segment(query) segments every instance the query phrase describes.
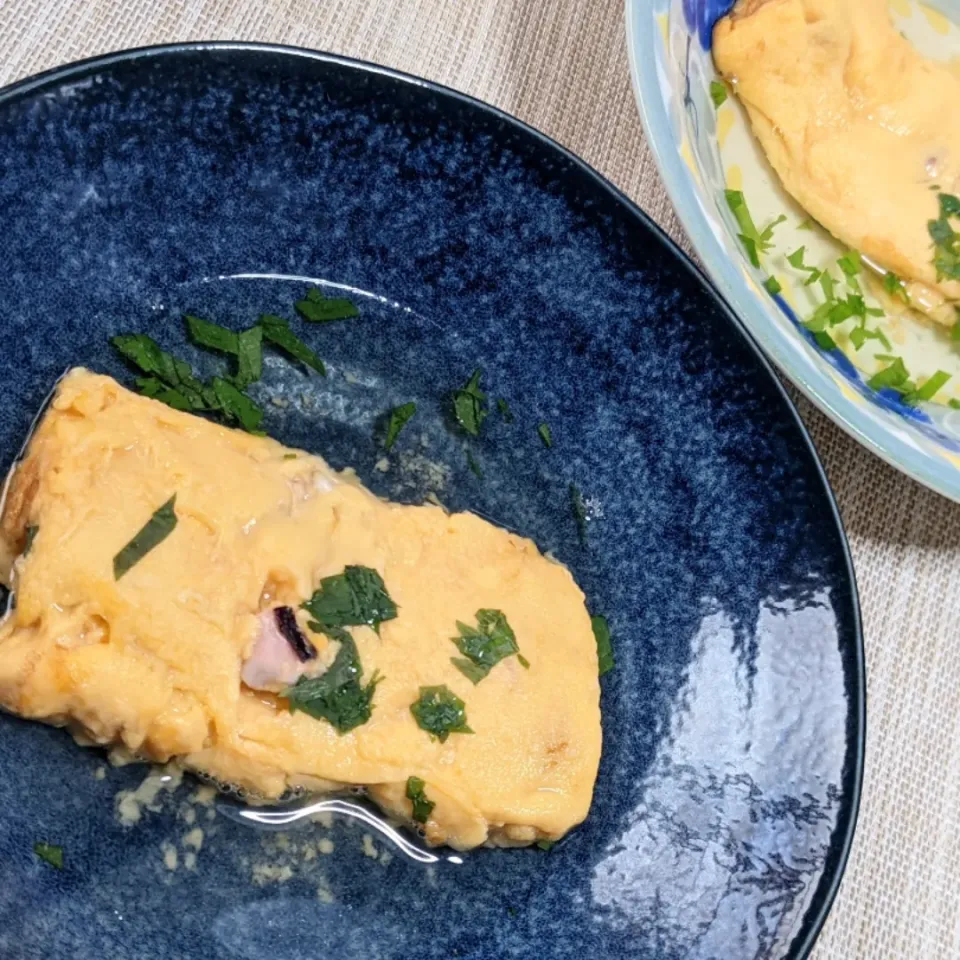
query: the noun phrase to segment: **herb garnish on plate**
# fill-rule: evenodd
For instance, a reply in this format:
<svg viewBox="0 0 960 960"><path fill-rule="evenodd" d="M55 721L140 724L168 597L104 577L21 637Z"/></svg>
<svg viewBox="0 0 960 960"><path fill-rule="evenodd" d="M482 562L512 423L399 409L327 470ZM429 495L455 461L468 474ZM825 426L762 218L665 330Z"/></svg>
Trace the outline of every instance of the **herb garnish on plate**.
<svg viewBox="0 0 960 960"><path fill-rule="evenodd" d="M114 557L113 566L115 580L119 580L123 576L148 553L165 540L173 531L178 521L175 509L176 494L155 511L143 527L135 535L125 547Z"/></svg>

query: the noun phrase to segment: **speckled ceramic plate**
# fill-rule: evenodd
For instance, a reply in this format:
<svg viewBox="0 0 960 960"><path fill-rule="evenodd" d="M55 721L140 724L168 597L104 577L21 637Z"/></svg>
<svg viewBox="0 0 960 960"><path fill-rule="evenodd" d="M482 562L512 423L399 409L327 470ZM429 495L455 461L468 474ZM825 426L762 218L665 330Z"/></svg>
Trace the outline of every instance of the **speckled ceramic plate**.
<svg viewBox="0 0 960 960"><path fill-rule="evenodd" d="M626 24L633 82L646 134L674 207L713 282L765 352L809 399L869 450L931 488L960 502L960 411L946 404L960 401L960 355L948 329L915 316L882 292L882 284L864 272L867 305L886 314L874 322L889 341L871 340L858 348L849 337L856 320L831 329L831 340L819 342L803 324L821 302L819 285L803 286L808 274L791 266L786 257L803 245L807 262L841 275L835 262L845 249L816 224L809 230L807 214L786 193L753 136L745 112L731 94L718 109L711 99L710 82L718 80L711 53L713 24L733 6L733 0L626 0ZM925 56L960 67L960 0L889 0L892 22ZM887 364L887 347L903 361L918 384L941 369L952 376L933 402L905 403L900 393L888 387L873 389L868 380ZM776 228L773 247L758 268L751 264L738 237L740 229L723 196L725 188L742 191L752 214L761 226L782 215L787 219ZM773 296L762 285L771 276L783 289Z"/></svg>
<svg viewBox="0 0 960 960"><path fill-rule="evenodd" d="M267 430L356 471L378 493L413 502L433 493L452 508L471 509L528 535L571 567L594 609L612 622L618 667L603 679L604 751L591 817L549 853L534 849L406 853L369 823L333 815L277 834L237 823L237 806L135 765L116 769L57 730L0 717L0 954L5 960L154 958L477 958L777 958L805 956L833 898L850 844L859 793L864 727L864 678L855 587L838 515L807 436L767 364L700 275L638 210L573 156L514 120L458 94L376 68L299 50L206 45L112 55L23 82L0 95L0 317L6 345L0 379L0 455L9 463L55 376L75 362L129 378L105 345L110 333L137 329L207 365L184 343L180 314L188 310L237 327L262 312L285 312L309 281L347 290L361 305L362 318L306 332L330 372L320 379L273 357L255 391L268 408ZM470 452L484 474L478 479L444 416L446 397L478 365L490 394L508 398L515 422L492 418ZM412 398L421 412L385 459L375 425L389 407ZM585 545L571 513L569 485L580 487L590 511ZM37 841L64 847L62 872L34 856ZM541 420L553 428L551 450L536 435Z"/></svg>

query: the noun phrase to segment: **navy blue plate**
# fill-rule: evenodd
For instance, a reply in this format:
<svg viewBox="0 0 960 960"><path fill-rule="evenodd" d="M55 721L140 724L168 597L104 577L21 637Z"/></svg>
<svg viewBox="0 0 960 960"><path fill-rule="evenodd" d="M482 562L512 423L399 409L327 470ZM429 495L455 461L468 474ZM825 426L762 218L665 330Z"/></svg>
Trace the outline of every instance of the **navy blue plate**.
<svg viewBox="0 0 960 960"><path fill-rule="evenodd" d="M270 433L355 468L382 495L416 502L432 491L453 509L472 509L532 537L568 565L614 633L618 668L603 680L604 752L590 819L553 850L482 850L424 865L357 820L338 817L279 835L252 829L189 799L196 783L160 793L131 828L117 820L117 793L141 783L143 767L104 770L103 755L77 748L65 733L4 716L0 727L0 957L31 958L402 958L780 958L806 955L835 893L853 832L863 762L864 674L856 593L844 536L820 466L793 408L747 336L693 267L639 210L571 155L521 124L462 95L374 67L291 49L207 44L136 51L70 66L16 85L0 95L0 315L6 348L0 363L0 454L9 463L55 376L72 363L131 378L105 344L114 332L144 330L209 370L217 363L186 346L180 316L187 310L239 328L264 311L286 314L310 282L346 289L361 307L361 319L300 330L329 365L324 379L272 357L254 393L267 406ZM445 416L445 396L477 367L491 396L509 400L513 424L492 413L470 454L484 475L477 478ZM376 431L386 409L414 398L420 411L386 459ZM570 510L570 484L580 488L590 513L584 545ZM33 854L37 840L64 846L61 872ZM552 449L536 435L541 421L552 427Z"/></svg>

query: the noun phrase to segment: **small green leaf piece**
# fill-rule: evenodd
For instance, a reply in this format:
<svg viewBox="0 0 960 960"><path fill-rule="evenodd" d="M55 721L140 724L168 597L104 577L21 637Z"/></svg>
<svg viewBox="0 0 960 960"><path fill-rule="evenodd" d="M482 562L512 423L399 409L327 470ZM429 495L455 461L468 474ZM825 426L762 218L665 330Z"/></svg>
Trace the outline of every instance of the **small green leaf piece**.
<svg viewBox="0 0 960 960"><path fill-rule="evenodd" d="M418 725L441 743L445 742L451 733L471 734L475 732L467 725L465 702L451 692L445 684L437 686L420 686L418 699L411 705L410 709Z"/></svg>
<svg viewBox="0 0 960 960"><path fill-rule="evenodd" d="M199 346L236 356L239 352L238 343L238 335L233 331L220 325L207 321L195 316L187 315L185 318L190 339Z"/></svg>
<svg viewBox="0 0 960 960"><path fill-rule="evenodd" d="M514 633L503 611L492 609L481 609L476 612L477 628L471 627L459 621L456 623L459 635L451 639L465 659L451 658L452 663L475 685L487 676L492 668L505 658L520 652Z"/></svg>
<svg viewBox="0 0 960 960"><path fill-rule="evenodd" d="M378 630L380 623L397 618L397 608L387 591L384 581L376 570L365 566L351 565L344 568L344 573L323 578L311 598L301 605L324 627L340 627L366 625Z"/></svg>
<svg viewBox="0 0 960 960"><path fill-rule="evenodd" d="M174 530L178 522L175 510L176 495L173 495L167 502L157 509L145 525L113 559L113 569L115 580L119 580L148 553L165 540Z"/></svg>
<svg viewBox="0 0 960 960"><path fill-rule="evenodd" d="M415 402L408 402L395 408L390 412L384 444L385 449L389 451L393 446L401 431L410 419L414 416L417 408Z"/></svg>
<svg viewBox="0 0 960 960"><path fill-rule="evenodd" d="M406 785L406 797L412 802L412 820L422 824L426 824L436 803L428 799L425 792L425 781L415 776L409 776Z"/></svg>
<svg viewBox="0 0 960 960"><path fill-rule="evenodd" d="M606 618L600 615L591 617L591 624L597 645L598 661L598 673L601 677L614 668L615 664L609 627Z"/></svg>
<svg viewBox="0 0 960 960"><path fill-rule="evenodd" d="M36 842L33 849L36 856L58 870L64 870L64 852L62 846L50 844L43 842Z"/></svg>
<svg viewBox="0 0 960 960"><path fill-rule="evenodd" d="M288 323L284 318L274 315L261 315L258 323L263 332L263 338L281 349L294 358L315 370L322 375L326 374L325 366L319 357L301 340L291 330Z"/></svg>
<svg viewBox="0 0 960 960"><path fill-rule="evenodd" d="M457 422L466 433L475 437L479 435L480 428L487 415L486 402L486 394L478 388L482 372L477 368L467 382L453 393L453 411Z"/></svg>
<svg viewBox="0 0 960 960"><path fill-rule="evenodd" d="M305 298L295 303L295 308L302 318L309 322L327 322L358 317L360 311L351 301L345 298L327 298L319 288L309 288Z"/></svg>
<svg viewBox="0 0 960 960"><path fill-rule="evenodd" d="M547 423L543 422L538 425L538 433L543 443L546 448L551 448L553 444L551 429Z"/></svg>
<svg viewBox="0 0 960 960"><path fill-rule="evenodd" d="M324 719L333 725L341 735L369 721L372 714L372 700L377 685L382 679L375 673L366 685L361 684L363 671L355 641L343 630L335 637L341 645L333 662L326 672L317 677L300 676L296 684L284 690L282 696L288 699L291 713L301 711L317 719Z"/></svg>
<svg viewBox="0 0 960 960"><path fill-rule="evenodd" d="M710 82L709 87L710 95L715 108L719 108L726 100L728 96L726 85L722 82L714 80Z"/></svg>

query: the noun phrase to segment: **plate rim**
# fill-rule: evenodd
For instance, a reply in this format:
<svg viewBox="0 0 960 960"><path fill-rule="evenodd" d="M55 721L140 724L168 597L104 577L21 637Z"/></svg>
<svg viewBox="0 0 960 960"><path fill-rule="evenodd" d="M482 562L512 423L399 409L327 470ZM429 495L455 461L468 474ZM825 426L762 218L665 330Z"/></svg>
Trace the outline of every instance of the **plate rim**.
<svg viewBox="0 0 960 960"><path fill-rule="evenodd" d="M647 95L659 87L653 51L659 32L652 23L647 36L632 27L645 15L654 15L650 0L624 0L626 41L633 93L647 142L668 197L680 223L704 265L704 272L738 316L765 316L765 312L744 297L715 264L728 258L719 242L696 213L697 203L688 177L684 176L675 162L677 151L668 116L656 95ZM796 388L827 417L861 445L893 468L931 490L955 502L960 502L960 471L882 425L870 414L845 398L841 386L824 375L816 381L805 376L801 365L794 362L787 341L793 342L793 332L782 333L771 325L772 333L768 333L765 322L750 325L749 333Z"/></svg>
<svg viewBox="0 0 960 960"><path fill-rule="evenodd" d="M853 689L849 691L852 709L845 722L854 724L852 750L851 793L847 804L848 814L837 860L823 900L799 949L792 947L793 960L804 960L809 956L835 900L845 874L859 818L865 762L866 734L866 665L859 591L849 543L835 496L814 443L794 403L754 335L729 305L710 277L635 201L588 163L548 135L497 106L436 81L358 58L291 45L256 41L208 40L155 44L102 53L50 68L0 87L0 107L55 79L63 80L94 67L184 52L231 51L275 54L334 64L362 72L385 76L471 106L527 134L547 149L556 152L620 205L644 228L651 233L704 291L733 330L743 340L782 401L785 415L792 420L810 457L837 532L849 590L844 592L843 604L849 603L850 625L853 631ZM636 54L630 28L630 15L638 0L625 0L628 54L634 91L640 105L636 69ZM659 151L647 134L654 156L672 202L671 189ZM685 230L690 231L688 224L680 217Z"/></svg>

